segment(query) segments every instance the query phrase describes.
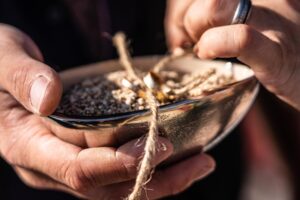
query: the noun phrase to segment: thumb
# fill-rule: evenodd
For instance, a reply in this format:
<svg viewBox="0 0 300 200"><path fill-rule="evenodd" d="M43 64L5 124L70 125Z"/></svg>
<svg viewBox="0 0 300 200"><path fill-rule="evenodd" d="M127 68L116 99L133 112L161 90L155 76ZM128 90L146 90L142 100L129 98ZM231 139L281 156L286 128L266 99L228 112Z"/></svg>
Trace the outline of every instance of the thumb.
<svg viewBox="0 0 300 200"><path fill-rule="evenodd" d="M166 37L169 49L172 51L178 47L190 47L193 43L193 42L184 28L183 24L185 14L189 7L192 3L195 0L168 0L167 2L167 6L165 19L164 23L165 27Z"/></svg>
<svg viewBox="0 0 300 200"><path fill-rule="evenodd" d="M1 60L0 65L0 72L1 76L0 81L0 85L16 99L20 103L27 109L32 112L45 116L50 115L56 108L60 100L62 92L62 85L59 77L57 73L48 66L43 63L33 59L28 56L23 54L22 56L16 56L12 59L7 56Z"/></svg>
<svg viewBox="0 0 300 200"><path fill-rule="evenodd" d="M41 62L43 60L42 55L35 44L26 34L15 28L4 24L0 24L0 89L2 88L8 92L29 111L45 116L51 114L56 108L60 100L62 92L62 85L57 73L48 66Z"/></svg>

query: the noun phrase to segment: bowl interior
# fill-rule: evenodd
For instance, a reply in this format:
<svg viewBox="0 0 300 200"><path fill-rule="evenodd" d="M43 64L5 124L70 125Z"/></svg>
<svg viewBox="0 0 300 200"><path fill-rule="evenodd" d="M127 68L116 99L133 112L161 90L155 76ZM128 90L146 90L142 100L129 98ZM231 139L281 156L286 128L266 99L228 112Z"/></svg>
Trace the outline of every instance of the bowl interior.
<svg viewBox="0 0 300 200"><path fill-rule="evenodd" d="M123 69L120 65L118 60L111 60L104 62L82 66L61 72L60 75L63 83L64 91L68 90L71 86L79 82L88 77L94 77L103 74ZM168 63L165 69L175 69L182 72L195 73L203 72L212 67L216 69L217 73L224 73L224 66L226 62L222 61L215 61L201 60L193 56L187 56ZM91 122L110 122L124 120L131 118L135 116L142 116L146 114L149 110L140 110L131 112L115 114L116 115L90 116L68 116L64 114L55 112L50 118L55 119L61 121L70 121ZM221 88L217 91L207 95L205 97L193 98L193 100L198 99L210 98L215 95L215 94L234 87L242 82L248 81L254 79L254 75L253 71L246 66L241 64L233 63L233 67L232 69L233 75L236 81L228 86ZM140 69L145 71L151 69L163 56L146 56L144 57L137 57L132 60L134 66ZM160 111L165 111L170 109L174 109L183 104L189 103L191 101L188 99L171 104L165 105L160 107Z"/></svg>
<svg viewBox="0 0 300 200"><path fill-rule="evenodd" d="M104 62L82 66L72 69L61 72L60 75L64 85L64 89L66 90L73 85L79 82L88 77L93 77L98 75L123 69L120 65L118 60L112 60ZM224 69L225 61L215 61L201 60L192 56L186 56L186 57L172 61L165 68L174 69L184 72L195 72L195 73L207 70L208 68L213 67L217 70L218 73L221 73ZM146 56L144 57L137 57L132 60L134 66L145 71L151 69L163 56ZM241 81L255 76L252 70L246 66L241 64L233 63L233 73L234 77L237 81Z"/></svg>

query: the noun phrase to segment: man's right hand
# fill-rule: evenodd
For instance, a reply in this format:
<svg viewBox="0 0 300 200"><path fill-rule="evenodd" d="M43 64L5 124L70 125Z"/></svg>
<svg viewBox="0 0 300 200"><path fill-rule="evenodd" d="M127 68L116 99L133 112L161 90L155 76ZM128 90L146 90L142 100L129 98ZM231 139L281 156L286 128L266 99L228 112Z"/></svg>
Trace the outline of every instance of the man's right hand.
<svg viewBox="0 0 300 200"><path fill-rule="evenodd" d="M230 24L235 13L239 0L168 0L166 17L165 22L167 39L171 50L183 46L194 46L195 54L201 59L230 58L234 57L251 67L254 72L256 77L264 87L281 99L295 108L300 112L300 93L297 87L300 83L300 61L299 57L300 49L300 42L299 38L300 30L300 0L274 0L270 1L256 0L252 0L252 11L246 24Z"/></svg>
<svg viewBox="0 0 300 200"><path fill-rule="evenodd" d="M58 137L64 129L55 127L54 123L48 123L40 116L47 116L55 110L60 100L62 92L62 84L56 72L42 62L43 58L39 50L30 38L15 28L1 24L0 29L0 154L12 166L23 181L30 186L39 189L50 189L61 190L87 199L119 199L126 197L133 185L139 160L143 152L143 145L137 147L135 139L117 148L109 147L92 147L77 140L73 143L71 138L68 142L68 139ZM163 170L158 170L146 187L153 189L147 192L150 199L155 199L178 193L187 187L194 181L203 177L214 169L214 161L208 155L197 155ZM159 138L158 144L164 144L166 149L160 149L153 161L153 165L156 165L172 154L172 144L164 138Z"/></svg>

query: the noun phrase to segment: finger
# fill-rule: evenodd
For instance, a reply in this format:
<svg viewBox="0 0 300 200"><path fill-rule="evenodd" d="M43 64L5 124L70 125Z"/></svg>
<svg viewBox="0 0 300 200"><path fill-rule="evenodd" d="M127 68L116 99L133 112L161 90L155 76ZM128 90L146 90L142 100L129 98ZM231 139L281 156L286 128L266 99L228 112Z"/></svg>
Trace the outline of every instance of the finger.
<svg viewBox="0 0 300 200"><path fill-rule="evenodd" d="M67 143L69 143L79 147L83 148L92 147L87 145L87 140L85 135L86 133L88 138L90 132L92 133L90 134L97 135L91 130L86 131L88 130L75 129L67 128L59 124L53 122L53 120L48 118L43 118L43 122L51 132L61 140ZM102 133L103 132L98 130L97 133L98 137L100 137L99 140L100 140ZM112 145L106 145L107 146L114 146ZM99 146L96 147L100 147L100 144ZM106 146L104 145L102 145L102 146Z"/></svg>
<svg viewBox="0 0 300 200"><path fill-rule="evenodd" d="M72 190L67 186L56 181L45 175L38 172L19 167L14 167L14 169L22 181L24 183L29 187L36 189L40 189L44 190L47 189L56 190L69 193L81 198L86 198L86 197Z"/></svg>
<svg viewBox="0 0 300 200"><path fill-rule="evenodd" d="M125 144L117 149L105 147L100 148L80 149L80 148L64 142L50 134L38 135L29 138L23 137L22 139L22 143L16 143L14 148L4 150L2 149L3 154L10 164L14 165L40 172L49 176L53 179L68 186L75 191L81 193L88 193L88 191L94 187L132 179L136 176L136 170L138 165L139 159L143 153L143 145L137 145L137 140L135 140ZM168 157L172 152L172 145L165 138L159 138L158 144L163 144L166 148L158 153L153 160L153 165L155 165Z"/></svg>
<svg viewBox="0 0 300 200"><path fill-rule="evenodd" d="M184 27L189 36L194 42L198 41L203 32L208 29L213 27L230 24L238 4L239 0L195 0L191 6L188 9L183 19Z"/></svg>
<svg viewBox="0 0 300 200"><path fill-rule="evenodd" d="M167 196L178 194L188 188L193 183L198 180L202 179L211 173L215 168L215 161L209 156L204 154L202 155L197 155L184 161L165 170L159 171L154 175L152 181L145 187L148 188L148 196L152 199L156 199L161 198Z"/></svg>
<svg viewBox="0 0 300 200"><path fill-rule="evenodd" d="M70 143L83 148L92 147L114 146L118 146L127 142L131 140L142 136L143 135L147 134L148 130L142 127L137 127L133 129L132 127L122 126L112 129L90 130L77 129L73 129L67 128L55 123L51 120L47 118L43 118L43 122L52 132L55 135L65 142Z"/></svg>
<svg viewBox="0 0 300 200"><path fill-rule="evenodd" d="M273 41L259 32L246 25L231 25L233 26L228 26L211 29L204 33L197 45L197 55L201 58L207 58L209 59L219 57L237 57L239 60L252 67L258 79L271 91L275 93L289 92L289 85L286 85L287 81L292 77L293 69L289 69L294 65L282 65L282 51L277 42Z"/></svg>
<svg viewBox="0 0 300 200"><path fill-rule="evenodd" d="M142 199L158 199L163 197L177 194L181 192L191 185L195 181L203 178L209 174L214 170L215 166L215 162L210 156L206 155L196 155L175 165L163 170L156 171L151 180L145 187L147 193L144 191ZM134 181L130 181L114 185L109 186L94 191L93 196L101 196L107 199L116 199L125 198L130 192L134 184Z"/></svg>
<svg viewBox="0 0 300 200"><path fill-rule="evenodd" d="M173 50L177 47L187 46L188 45L192 43L191 38L190 40L189 36L184 28L183 21L186 11L194 0L168 0L167 4L167 8L165 20L165 26L167 42L169 47L169 49Z"/></svg>
<svg viewBox="0 0 300 200"><path fill-rule="evenodd" d="M299 108L296 102L298 102L299 96L298 92L294 88L295 83L299 82L300 72L298 67L294 63L290 63L284 59L289 51L282 48L277 41L274 41L263 34L246 25L236 25L232 26L229 26L212 29L204 33L197 45L198 56L202 58L231 57L236 57L241 61L248 65L253 69L258 80L270 91L274 93L279 97L294 107Z"/></svg>
<svg viewBox="0 0 300 200"><path fill-rule="evenodd" d="M120 141L118 131L124 127L119 127L115 129L108 129L94 130L74 129L63 127L62 125L55 123L51 119L47 118L43 118L43 123L50 129L53 134L62 140L68 143L70 143L83 148L92 147L114 146L122 144L130 140L128 140L124 142ZM132 135L134 136L133 131L136 131L131 129L132 130L127 130L126 134L127 133L131 133L128 135Z"/></svg>
<svg viewBox="0 0 300 200"><path fill-rule="evenodd" d="M41 173L26 169L27 168L18 167L14 167L14 169L15 171L22 181L24 183L28 186L35 189L53 189L57 190L66 191L67 188L68 187L52 179Z"/></svg>
<svg viewBox="0 0 300 200"><path fill-rule="evenodd" d="M58 75L50 67L35 59L41 59L40 53L31 40L24 36L16 30L11 28L0 28L2 34L0 38L0 54L1 58L0 63L0 75L1 73L0 85L11 94L26 108L30 111L43 115L49 115L55 110L60 100L62 90L62 86Z"/></svg>
<svg viewBox="0 0 300 200"><path fill-rule="evenodd" d="M133 140L120 147L116 150L112 148L107 148L103 147L99 148L92 148L84 150L78 157L78 162L81 163L81 170L91 174L86 174L87 177L93 177L93 181L90 185L96 186L100 186L131 180L135 178L137 173L137 169L142 155L144 151L144 142L140 143L140 140ZM171 143L167 139L160 137L157 146L157 153L152 161L152 165L155 166L164 160L172 154L173 150ZM90 158L90 155L94 155L93 159Z"/></svg>

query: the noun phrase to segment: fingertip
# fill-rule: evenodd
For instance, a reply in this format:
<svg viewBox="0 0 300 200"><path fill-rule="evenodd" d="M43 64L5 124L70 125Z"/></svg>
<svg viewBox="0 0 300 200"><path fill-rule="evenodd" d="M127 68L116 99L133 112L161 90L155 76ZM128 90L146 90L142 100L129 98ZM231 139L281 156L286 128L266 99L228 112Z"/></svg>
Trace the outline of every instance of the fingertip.
<svg viewBox="0 0 300 200"><path fill-rule="evenodd" d="M59 104L62 95L63 89L61 81L58 75L54 70L50 69L49 69L47 70L46 70L34 80L32 86L31 85L30 96L31 104L35 113L40 115L43 116L47 116L53 113Z"/></svg>
<svg viewBox="0 0 300 200"><path fill-rule="evenodd" d="M194 48L194 52L197 56L198 57L201 59L205 60L209 59L213 59L216 58L216 53L211 49L205 45L201 44L203 43L199 41L195 46Z"/></svg>
<svg viewBox="0 0 300 200"><path fill-rule="evenodd" d="M196 177L195 180L199 180L202 179L210 174L214 171L215 171L216 165L216 163L214 159L210 156L206 154L202 154L198 159L197 163L196 161L195 164L197 167L198 165L199 171L196 173L199 174L194 177Z"/></svg>
<svg viewBox="0 0 300 200"><path fill-rule="evenodd" d="M210 29L203 34L197 44L198 48L198 56L203 59L213 59L217 57L217 55L215 51L216 45L217 47L217 48L222 46L222 42L220 42L220 36L215 34L215 33L214 29Z"/></svg>
<svg viewBox="0 0 300 200"><path fill-rule="evenodd" d="M175 49L180 48L184 46L184 44L188 43L184 41L185 40L179 37L174 36L169 38L168 39L167 45L170 53L174 52L174 50L177 50Z"/></svg>
<svg viewBox="0 0 300 200"><path fill-rule="evenodd" d="M185 31L185 30L181 28L174 25L170 25L170 26L166 28L166 31L167 45L171 53L173 50L180 47L181 48L188 48L192 46L193 45L193 41L191 39Z"/></svg>
<svg viewBox="0 0 300 200"><path fill-rule="evenodd" d="M140 161L145 150L145 146L146 138L141 138L139 139L133 140L125 144L117 149L117 157L118 157L128 166L134 166L132 165L138 166L138 162ZM155 166L157 165L169 157L173 152L173 146L171 142L167 139L163 137L158 137L158 139L156 142L156 151L152 160L152 165Z"/></svg>
<svg viewBox="0 0 300 200"><path fill-rule="evenodd" d="M154 199L177 194L183 191L196 181L205 177L215 170L215 163L213 159L209 156L205 154L200 153L175 164L166 168L161 170L157 170L153 177L152 181L146 186L154 189L148 192L149 196Z"/></svg>

